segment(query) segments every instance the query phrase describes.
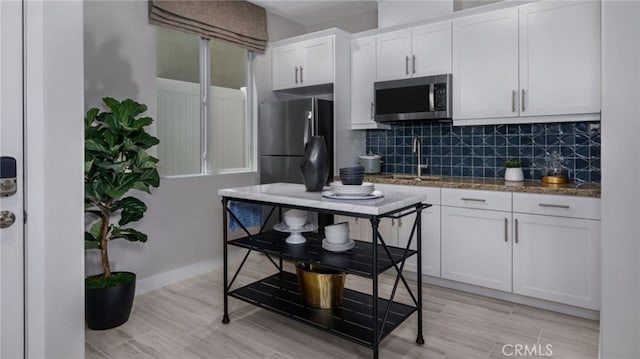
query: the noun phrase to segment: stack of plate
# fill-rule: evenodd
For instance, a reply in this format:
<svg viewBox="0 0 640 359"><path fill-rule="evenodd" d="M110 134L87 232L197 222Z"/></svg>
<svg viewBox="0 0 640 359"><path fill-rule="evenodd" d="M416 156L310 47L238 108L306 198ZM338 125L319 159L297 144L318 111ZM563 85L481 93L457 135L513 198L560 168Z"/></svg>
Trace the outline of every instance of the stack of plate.
<svg viewBox="0 0 640 359"><path fill-rule="evenodd" d="M346 185L339 181L334 181L329 184L331 191L337 196L363 197L369 196L374 192L375 188L373 183L365 182L360 185Z"/></svg>

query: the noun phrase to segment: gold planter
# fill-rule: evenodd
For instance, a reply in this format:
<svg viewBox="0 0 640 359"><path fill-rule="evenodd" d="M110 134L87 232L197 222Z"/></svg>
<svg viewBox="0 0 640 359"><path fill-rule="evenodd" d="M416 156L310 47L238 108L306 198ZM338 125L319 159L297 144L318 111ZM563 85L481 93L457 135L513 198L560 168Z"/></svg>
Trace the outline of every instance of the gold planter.
<svg viewBox="0 0 640 359"><path fill-rule="evenodd" d="M300 262L296 262L296 268L297 280L302 301L309 306L322 309L330 309L342 303L346 273L331 270L314 264L307 264Z"/></svg>
<svg viewBox="0 0 640 359"><path fill-rule="evenodd" d="M542 176L540 181L544 184L565 184L569 183L569 178L565 176Z"/></svg>

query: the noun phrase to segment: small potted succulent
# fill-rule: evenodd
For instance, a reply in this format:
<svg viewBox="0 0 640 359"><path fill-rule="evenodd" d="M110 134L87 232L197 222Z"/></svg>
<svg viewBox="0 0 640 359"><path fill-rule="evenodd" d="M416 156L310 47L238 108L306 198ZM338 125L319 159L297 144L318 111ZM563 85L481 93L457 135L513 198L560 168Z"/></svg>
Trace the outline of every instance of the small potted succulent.
<svg viewBox="0 0 640 359"><path fill-rule="evenodd" d="M505 175L504 177L505 181L520 182L524 181L524 176L521 163L519 160L506 160L504 164L505 168Z"/></svg>

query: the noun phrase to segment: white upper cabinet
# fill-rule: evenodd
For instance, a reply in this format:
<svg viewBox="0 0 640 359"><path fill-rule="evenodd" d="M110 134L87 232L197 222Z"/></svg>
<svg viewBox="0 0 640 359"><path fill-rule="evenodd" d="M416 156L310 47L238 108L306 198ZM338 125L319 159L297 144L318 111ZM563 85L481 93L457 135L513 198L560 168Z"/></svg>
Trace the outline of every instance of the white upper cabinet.
<svg viewBox="0 0 640 359"><path fill-rule="evenodd" d="M515 8L506 9L460 19L453 21L453 85L454 97L453 120L486 119L481 123L509 123L531 121L527 116L571 115L598 113L600 108L600 4L596 1L543 1ZM537 117L536 122L562 121L562 118L545 118Z"/></svg>
<svg viewBox="0 0 640 359"><path fill-rule="evenodd" d="M367 37L353 40L351 44L351 125L352 129L367 129L390 128L379 123L374 120L374 83L376 80L376 37Z"/></svg>
<svg viewBox="0 0 640 359"><path fill-rule="evenodd" d="M451 22L444 22L381 34L377 36L377 81L391 80L412 77L417 77L451 73Z"/></svg>
<svg viewBox="0 0 640 359"><path fill-rule="evenodd" d="M521 111L520 116L530 116L564 114L594 113L600 111L600 3L596 1L556 2L547 1L521 7L519 11Z"/></svg>
<svg viewBox="0 0 640 359"><path fill-rule="evenodd" d="M321 37L321 38L303 41L298 43L275 47L272 51L273 56L272 61L273 90L279 90L310 86L331 83L334 81L334 36Z"/></svg>
<svg viewBox="0 0 640 359"><path fill-rule="evenodd" d="M513 8L453 21L453 119L460 119L517 116L518 66L518 12L517 8Z"/></svg>
<svg viewBox="0 0 640 359"><path fill-rule="evenodd" d="M414 58L412 58L412 71L415 76L424 76L446 74L452 73L452 26L451 22L445 22L436 24L417 27L412 29L412 49Z"/></svg>
<svg viewBox="0 0 640 359"><path fill-rule="evenodd" d="M410 77L411 38L411 29L406 29L382 34L377 36L377 80L382 81Z"/></svg>

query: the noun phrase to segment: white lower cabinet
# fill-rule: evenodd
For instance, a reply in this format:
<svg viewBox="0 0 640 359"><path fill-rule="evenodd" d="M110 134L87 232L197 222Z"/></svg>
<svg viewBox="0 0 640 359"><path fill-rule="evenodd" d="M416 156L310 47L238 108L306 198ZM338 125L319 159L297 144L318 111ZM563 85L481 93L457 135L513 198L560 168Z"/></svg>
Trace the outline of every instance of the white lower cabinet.
<svg viewBox="0 0 640 359"><path fill-rule="evenodd" d="M596 310L599 310L600 282L600 220L586 218L574 218L534 214L514 213L513 276L513 292L524 295ZM574 209L585 215L599 211L599 199L540 195L514 194L514 208L517 201L534 205L529 210L525 207L517 210L536 212L546 208L555 212L562 211L570 214Z"/></svg>
<svg viewBox="0 0 640 359"><path fill-rule="evenodd" d="M498 211L442 206L441 210L442 220L441 236L442 277L448 279L499 290L511 291L511 213Z"/></svg>
<svg viewBox="0 0 640 359"><path fill-rule="evenodd" d="M422 274L436 277L440 277L440 206L436 205L432 206L422 211L421 219L422 237ZM399 227L398 244L401 247L406 247L416 215L416 213L403 218ZM407 261L404 268L410 271L415 272L417 268L417 260L416 256L412 256ZM410 248L417 249L417 241L414 235Z"/></svg>

